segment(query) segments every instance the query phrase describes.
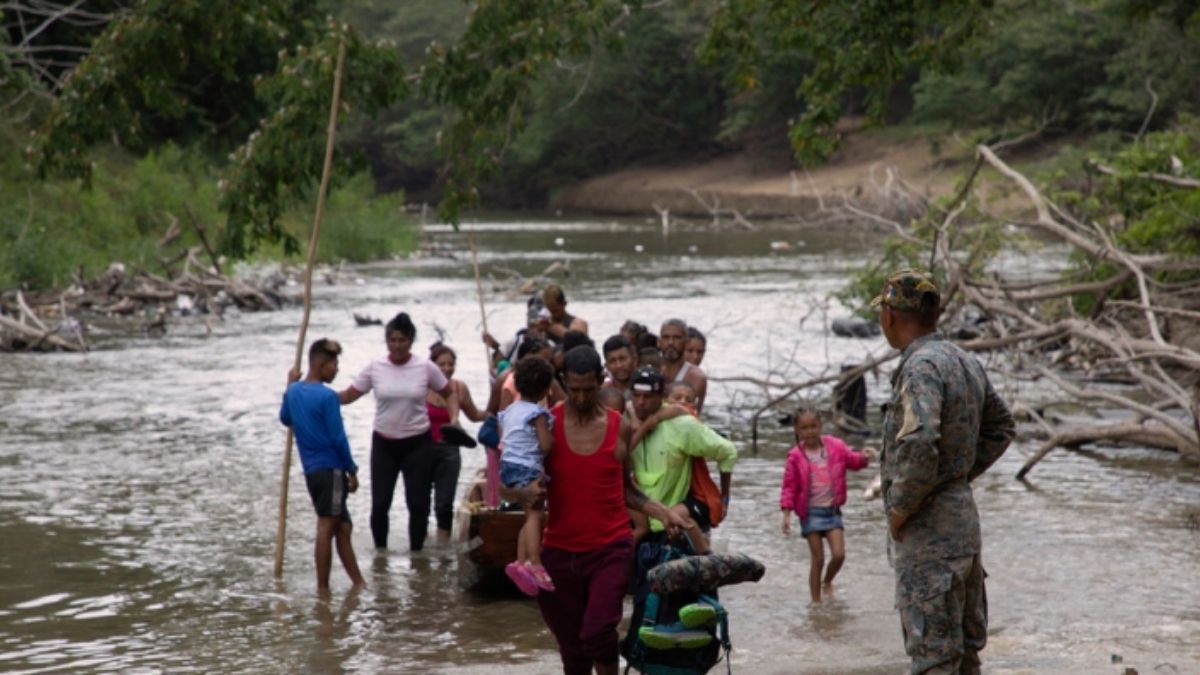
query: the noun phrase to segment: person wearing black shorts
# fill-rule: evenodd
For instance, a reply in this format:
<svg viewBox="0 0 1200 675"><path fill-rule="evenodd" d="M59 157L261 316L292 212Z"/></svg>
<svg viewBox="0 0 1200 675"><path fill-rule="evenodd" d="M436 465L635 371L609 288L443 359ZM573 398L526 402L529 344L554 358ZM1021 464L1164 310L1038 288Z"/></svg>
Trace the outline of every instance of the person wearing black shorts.
<svg viewBox="0 0 1200 675"><path fill-rule="evenodd" d="M347 504L347 495L358 488L357 467L352 458L341 415L338 393L325 385L336 377L341 347L337 342L323 338L313 343L309 351L309 370L303 381L298 381L299 372L289 372L289 385L284 395L280 413L280 421L293 430L305 476L306 484L317 515L317 530L314 555L317 575L318 591L328 591L332 559L334 549L355 586L365 585L351 543L352 524Z"/></svg>
<svg viewBox="0 0 1200 675"><path fill-rule="evenodd" d="M350 491L350 481L353 476L340 469L323 469L304 474L308 491L318 517L329 517L352 524L351 516L347 507L347 496Z"/></svg>

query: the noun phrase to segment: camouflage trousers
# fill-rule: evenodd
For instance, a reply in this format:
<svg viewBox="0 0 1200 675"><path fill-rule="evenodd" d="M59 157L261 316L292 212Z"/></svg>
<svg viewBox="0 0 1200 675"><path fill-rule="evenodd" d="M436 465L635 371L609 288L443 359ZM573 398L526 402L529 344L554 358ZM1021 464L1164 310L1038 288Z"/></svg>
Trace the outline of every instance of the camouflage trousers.
<svg viewBox="0 0 1200 675"><path fill-rule="evenodd" d="M979 652L985 646L987 634L987 604L984 578L986 574L977 554L972 556L927 561L896 569L896 604L900 614L906 652L912 660L911 674L975 674L980 672Z"/></svg>

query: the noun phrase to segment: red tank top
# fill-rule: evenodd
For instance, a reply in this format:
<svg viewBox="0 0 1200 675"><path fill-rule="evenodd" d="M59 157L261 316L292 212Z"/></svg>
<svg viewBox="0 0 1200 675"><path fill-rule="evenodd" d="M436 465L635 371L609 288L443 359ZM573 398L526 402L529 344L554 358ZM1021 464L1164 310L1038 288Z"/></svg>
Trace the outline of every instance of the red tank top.
<svg viewBox="0 0 1200 675"><path fill-rule="evenodd" d="M553 408L555 447L546 459L545 468L550 479L547 488L547 522L543 536L543 545L572 552L583 552L597 549L631 535L631 526L625 504L624 485L624 466L615 456L621 424L621 415L609 409L607 431L598 450L590 455L579 455L572 451L567 442L564 423L565 413L564 405L560 403Z"/></svg>
<svg viewBox="0 0 1200 675"><path fill-rule="evenodd" d="M431 437L434 442L442 442L441 426L450 423L449 410L447 407L443 407L435 406L427 401L426 406L427 414L430 421L430 429Z"/></svg>

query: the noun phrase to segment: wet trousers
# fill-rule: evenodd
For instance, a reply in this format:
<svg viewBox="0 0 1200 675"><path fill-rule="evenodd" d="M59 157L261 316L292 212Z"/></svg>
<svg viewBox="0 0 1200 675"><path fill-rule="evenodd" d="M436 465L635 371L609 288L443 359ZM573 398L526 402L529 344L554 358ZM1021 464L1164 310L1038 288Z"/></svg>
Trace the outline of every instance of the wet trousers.
<svg viewBox="0 0 1200 675"><path fill-rule="evenodd" d="M400 439L390 439L374 433L372 439L370 462L371 470L372 502L370 525L376 548L386 548L389 530L389 512L398 478L403 475L406 505L409 513L408 528L411 551L422 550L427 531L435 469L438 454L427 431L416 436Z"/></svg>
<svg viewBox="0 0 1200 675"><path fill-rule="evenodd" d="M911 675L930 674L976 674L980 672L979 652L986 645L987 629L987 603L985 585L985 574L979 554L971 556L928 561L897 570L897 604L900 614L906 652L912 660Z"/></svg>
<svg viewBox="0 0 1200 675"><path fill-rule="evenodd" d="M452 530L455 508L455 495L462 464L461 453L458 446L442 443L438 443L433 446L437 456L434 467L433 477L434 497L434 512L438 530Z"/></svg>
<svg viewBox="0 0 1200 675"><path fill-rule="evenodd" d="M556 591L539 593L537 599L544 620L557 640L565 675L589 675L595 664L618 664L618 642L617 627L622 617L623 603L633 556L632 538L625 538L592 551L578 553L547 547L542 550L542 562L554 583Z"/></svg>

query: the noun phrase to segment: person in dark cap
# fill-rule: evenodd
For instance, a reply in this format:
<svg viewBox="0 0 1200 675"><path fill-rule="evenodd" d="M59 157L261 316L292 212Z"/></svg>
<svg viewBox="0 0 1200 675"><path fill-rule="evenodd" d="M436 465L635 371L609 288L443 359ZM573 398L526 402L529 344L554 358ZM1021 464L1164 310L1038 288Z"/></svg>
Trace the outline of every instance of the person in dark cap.
<svg viewBox="0 0 1200 675"><path fill-rule="evenodd" d="M549 483L536 482L506 491L507 496L529 504L544 496L547 501L547 519L543 537L542 562L552 579L556 590L538 593L537 600L545 622L557 641L564 672L616 675L619 670L617 627L622 618L624 598L633 564L633 546L626 509L633 509L664 520L671 531L695 527L694 522L646 496L631 480L628 444L633 430L619 412L603 407L598 396L604 378L601 356L586 344L568 351L565 360L567 400L552 409L555 443L544 464Z"/></svg>
<svg viewBox="0 0 1200 675"><path fill-rule="evenodd" d="M632 404L636 417L644 422L637 432L638 441L632 447L633 466L638 486L649 496L682 515L688 515L699 524L686 532L697 554L709 551L708 541L703 533L711 527L712 521L707 505L691 495L692 459L698 457L717 462L720 473L721 501L726 507L729 501L732 469L737 460L737 450L732 443L705 425L687 410L677 406L663 407L666 379L658 370L643 367L638 369L631 378ZM648 528L651 533L664 530L662 523L650 518ZM635 519L635 529L639 529Z"/></svg>
<svg viewBox="0 0 1200 675"><path fill-rule="evenodd" d="M892 377L892 395L885 414L883 450L881 456L882 497L890 532L888 554L896 576L896 601L912 673L978 673L987 633L987 609L979 518L970 484L1003 454L1015 434L1014 421L1004 401L997 395L979 361L943 337L937 329L942 300L935 280L923 271L908 269L891 274L871 306L880 308L879 323L891 347L902 350L901 362Z"/></svg>

